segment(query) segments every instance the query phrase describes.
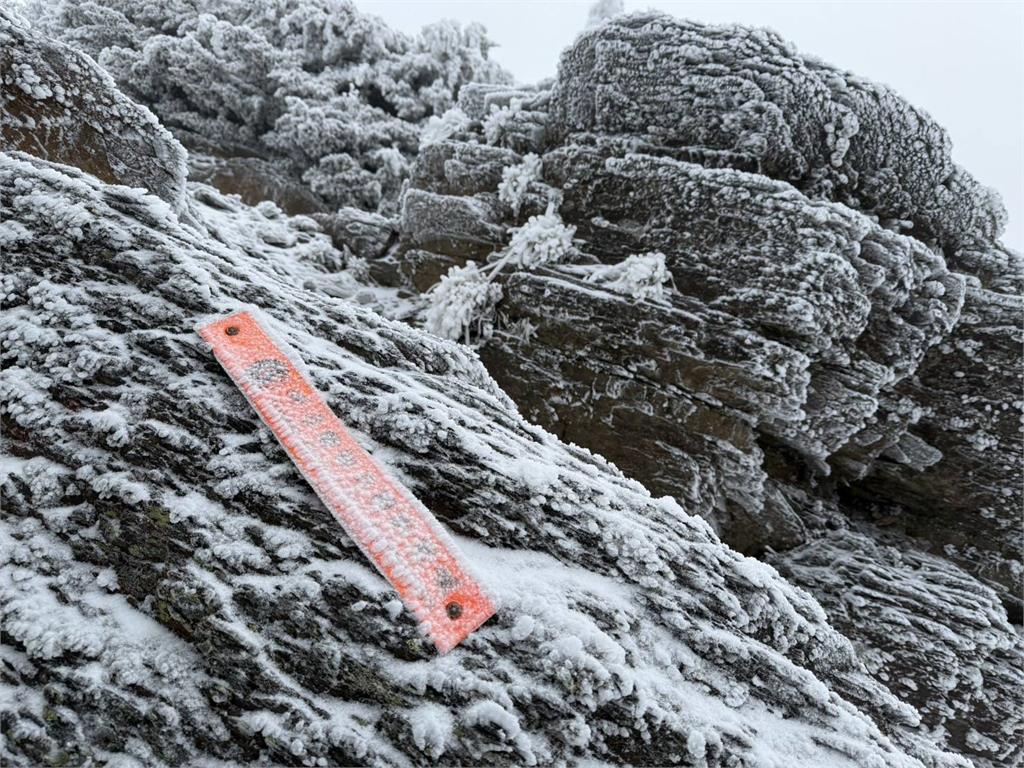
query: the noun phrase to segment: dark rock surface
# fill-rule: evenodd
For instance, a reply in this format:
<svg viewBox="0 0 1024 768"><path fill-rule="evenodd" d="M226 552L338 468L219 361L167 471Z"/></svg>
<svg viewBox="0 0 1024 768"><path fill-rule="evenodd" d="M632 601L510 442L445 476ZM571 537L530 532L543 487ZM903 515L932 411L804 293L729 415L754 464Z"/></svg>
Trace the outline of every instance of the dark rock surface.
<svg viewBox="0 0 1024 768"><path fill-rule="evenodd" d="M255 205L264 200L270 200L289 215L303 215L323 211L324 202L296 178L281 169L277 164L260 158L248 157L223 158L191 152L189 156L189 176L191 180L211 185L226 194L237 194L246 204Z"/></svg>
<svg viewBox="0 0 1024 768"><path fill-rule="evenodd" d="M107 182L145 188L178 209L183 206L187 171L185 150L157 120L150 111L126 98L117 88L110 76L87 56L63 44L49 41L9 10L0 8L0 141L5 149L18 149L55 162L79 167Z"/></svg>

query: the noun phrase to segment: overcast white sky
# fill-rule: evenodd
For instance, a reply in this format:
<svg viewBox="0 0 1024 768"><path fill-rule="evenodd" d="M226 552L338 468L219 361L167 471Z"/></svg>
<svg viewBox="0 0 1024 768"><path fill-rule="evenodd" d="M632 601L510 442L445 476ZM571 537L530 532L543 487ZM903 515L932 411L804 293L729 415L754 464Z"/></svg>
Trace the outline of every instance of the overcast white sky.
<svg viewBox="0 0 1024 768"><path fill-rule="evenodd" d="M685 2L678 0L626 0L626 11L659 8L680 17L712 22L735 22L772 27L800 48L833 64L892 86L911 102L927 110L952 135L954 159L984 183L996 188L1002 195L1010 216L1005 241L1017 250L1024 250L1024 198L1024 2L985 2ZM498 47L492 55L522 82L532 82L555 74L559 54L584 27L591 1L511 0L355 0L360 7L384 18L392 26L413 33L425 24L443 18L483 22Z"/></svg>

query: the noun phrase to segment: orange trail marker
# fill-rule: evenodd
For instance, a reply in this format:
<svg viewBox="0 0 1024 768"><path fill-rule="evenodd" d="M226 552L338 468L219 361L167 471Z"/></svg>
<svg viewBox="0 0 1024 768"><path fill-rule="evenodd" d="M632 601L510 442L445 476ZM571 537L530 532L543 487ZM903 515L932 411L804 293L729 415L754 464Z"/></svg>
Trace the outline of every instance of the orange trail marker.
<svg viewBox="0 0 1024 768"><path fill-rule="evenodd" d="M271 430L314 490L365 554L394 587L442 654L450 650L495 613L495 606L463 563L453 540L436 519L408 490L391 477L354 439L295 364L250 312L243 311L199 325L198 332L212 347L217 359Z"/></svg>

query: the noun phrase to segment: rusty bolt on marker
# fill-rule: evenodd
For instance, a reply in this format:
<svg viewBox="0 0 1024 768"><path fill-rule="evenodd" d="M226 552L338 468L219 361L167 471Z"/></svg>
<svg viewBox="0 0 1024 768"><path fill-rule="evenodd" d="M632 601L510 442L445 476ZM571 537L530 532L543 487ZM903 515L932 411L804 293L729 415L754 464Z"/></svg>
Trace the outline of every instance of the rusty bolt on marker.
<svg viewBox="0 0 1024 768"><path fill-rule="evenodd" d="M233 326L228 326L225 330L226 335L231 336L236 336L239 332L239 327L231 325Z"/></svg>
<svg viewBox="0 0 1024 768"><path fill-rule="evenodd" d="M452 601L446 605L446 613L451 620L456 620L462 615L462 606L457 602Z"/></svg>

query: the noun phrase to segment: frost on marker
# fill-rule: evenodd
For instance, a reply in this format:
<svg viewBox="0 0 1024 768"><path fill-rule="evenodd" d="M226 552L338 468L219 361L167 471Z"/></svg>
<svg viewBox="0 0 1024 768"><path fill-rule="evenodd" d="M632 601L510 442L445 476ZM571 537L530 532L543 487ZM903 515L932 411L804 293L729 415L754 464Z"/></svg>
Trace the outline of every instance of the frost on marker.
<svg viewBox="0 0 1024 768"><path fill-rule="evenodd" d="M402 485L390 477L348 432L300 370L300 364L286 354L252 312L244 311L201 324L197 331L211 345L218 360L285 449L308 482L369 559L392 584L441 653L450 650L495 613L494 605L464 564L453 540L432 514Z"/></svg>

